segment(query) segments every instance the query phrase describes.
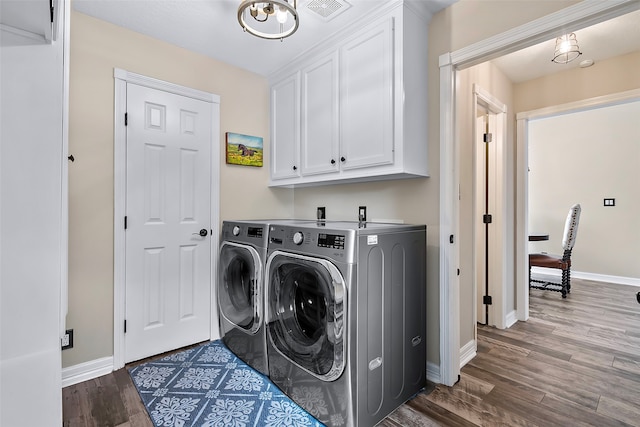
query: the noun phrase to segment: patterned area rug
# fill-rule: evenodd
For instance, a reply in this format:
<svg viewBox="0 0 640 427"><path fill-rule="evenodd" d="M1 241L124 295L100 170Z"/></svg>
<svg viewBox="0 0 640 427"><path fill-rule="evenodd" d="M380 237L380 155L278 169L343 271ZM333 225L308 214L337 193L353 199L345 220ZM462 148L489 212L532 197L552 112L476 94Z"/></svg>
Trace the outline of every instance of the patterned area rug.
<svg viewBox="0 0 640 427"><path fill-rule="evenodd" d="M131 368L129 372L154 425L160 427L218 426L223 427L261 427L308 426L316 427L324 426L286 396L262 374L252 369L227 349L221 341L217 340Z"/></svg>

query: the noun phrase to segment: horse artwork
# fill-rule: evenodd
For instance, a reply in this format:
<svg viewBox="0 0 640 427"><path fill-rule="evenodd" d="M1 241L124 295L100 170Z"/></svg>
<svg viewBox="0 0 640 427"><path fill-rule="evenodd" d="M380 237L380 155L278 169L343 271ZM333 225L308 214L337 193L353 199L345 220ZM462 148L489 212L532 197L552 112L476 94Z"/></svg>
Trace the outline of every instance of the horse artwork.
<svg viewBox="0 0 640 427"><path fill-rule="evenodd" d="M235 133L227 132L226 135L226 163L238 165L263 167L263 138Z"/></svg>

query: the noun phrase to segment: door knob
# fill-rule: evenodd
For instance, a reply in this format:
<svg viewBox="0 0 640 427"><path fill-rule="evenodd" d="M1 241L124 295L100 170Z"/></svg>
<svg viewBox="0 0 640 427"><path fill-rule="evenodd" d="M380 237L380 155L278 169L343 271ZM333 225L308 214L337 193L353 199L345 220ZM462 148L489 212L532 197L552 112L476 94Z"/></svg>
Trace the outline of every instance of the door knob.
<svg viewBox="0 0 640 427"><path fill-rule="evenodd" d="M202 237L206 237L208 233L208 231L207 230L203 228L197 233L191 233L194 235L200 235Z"/></svg>

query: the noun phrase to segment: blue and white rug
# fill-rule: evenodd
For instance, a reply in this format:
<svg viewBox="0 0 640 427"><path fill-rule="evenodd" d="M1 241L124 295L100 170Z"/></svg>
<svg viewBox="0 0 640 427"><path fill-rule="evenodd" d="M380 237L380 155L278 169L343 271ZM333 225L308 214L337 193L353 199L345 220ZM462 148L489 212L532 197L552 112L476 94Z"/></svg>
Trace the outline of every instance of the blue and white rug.
<svg viewBox="0 0 640 427"><path fill-rule="evenodd" d="M215 427L266 427L305 426L318 427L323 425L286 396L262 374L254 370L228 350L221 341L217 340L133 367L129 372L155 427L188 427L192 426Z"/></svg>

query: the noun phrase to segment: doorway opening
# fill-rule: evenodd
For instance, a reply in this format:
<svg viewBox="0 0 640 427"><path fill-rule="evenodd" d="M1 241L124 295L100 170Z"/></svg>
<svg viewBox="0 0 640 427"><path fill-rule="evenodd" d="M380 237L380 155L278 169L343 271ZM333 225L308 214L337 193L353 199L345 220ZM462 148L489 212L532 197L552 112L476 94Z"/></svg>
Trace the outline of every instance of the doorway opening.
<svg viewBox="0 0 640 427"><path fill-rule="evenodd" d="M440 180L440 231L439 236L440 258L439 267L440 363L437 381L450 386L458 380L461 365L460 332L461 313L460 309L459 244L455 237L460 235L460 202L457 196L460 188L460 153L456 137L456 84L458 71L510 52L539 43L556 34L589 26L637 10L635 2L599 3L581 2L459 50L441 55L439 59L440 69L440 167L442 173ZM516 203L514 209L514 253L510 261L513 265L516 288L520 290L528 279L526 210L526 176L519 170L516 175ZM528 316L528 296L519 292L515 295L517 320L526 320ZM526 165L526 154L521 152L519 146L516 156L519 165L523 156ZM518 135L525 131L518 126Z"/></svg>

